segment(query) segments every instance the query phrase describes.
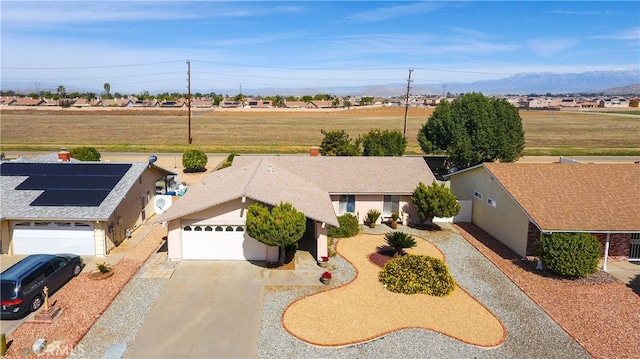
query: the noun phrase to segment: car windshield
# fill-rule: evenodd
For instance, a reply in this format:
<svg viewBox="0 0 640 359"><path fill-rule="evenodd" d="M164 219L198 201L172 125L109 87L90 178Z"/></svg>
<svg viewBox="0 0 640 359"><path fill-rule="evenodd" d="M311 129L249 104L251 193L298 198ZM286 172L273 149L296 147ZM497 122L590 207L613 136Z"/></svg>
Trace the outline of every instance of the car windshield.
<svg viewBox="0 0 640 359"><path fill-rule="evenodd" d="M2 300L3 299L10 299L15 296L16 283L12 281L3 281L2 280L0 290Z"/></svg>

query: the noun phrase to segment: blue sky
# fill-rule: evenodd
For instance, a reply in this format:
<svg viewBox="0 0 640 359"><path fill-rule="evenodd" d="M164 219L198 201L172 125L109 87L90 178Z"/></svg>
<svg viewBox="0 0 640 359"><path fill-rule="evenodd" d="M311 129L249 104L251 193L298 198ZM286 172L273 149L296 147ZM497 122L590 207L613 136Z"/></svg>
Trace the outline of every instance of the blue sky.
<svg viewBox="0 0 640 359"><path fill-rule="evenodd" d="M416 84L441 84L501 78L524 72L579 72L640 67L640 1L607 2L497 1L460 2L314 1L230 1L226 2L200 1L10 1L2 0L1 5L1 77L4 90L18 82L27 87L54 90L60 84L68 89L101 92L106 81L111 85L111 91L126 94L166 91L186 92L186 60L190 60L192 91L227 90L234 95L241 89L278 88L317 88L406 83L409 68L413 68L412 78Z"/></svg>

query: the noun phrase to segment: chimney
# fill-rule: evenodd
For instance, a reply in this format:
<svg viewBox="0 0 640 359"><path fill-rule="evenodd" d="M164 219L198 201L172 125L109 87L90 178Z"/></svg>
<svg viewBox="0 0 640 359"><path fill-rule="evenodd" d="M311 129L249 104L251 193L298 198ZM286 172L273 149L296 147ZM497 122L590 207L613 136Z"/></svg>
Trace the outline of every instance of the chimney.
<svg viewBox="0 0 640 359"><path fill-rule="evenodd" d="M319 156L319 152L320 148L315 146L310 148L310 156L315 157Z"/></svg>
<svg viewBox="0 0 640 359"><path fill-rule="evenodd" d="M65 148L61 148L60 152L58 152L58 160L63 162L67 162L70 161L70 152Z"/></svg>

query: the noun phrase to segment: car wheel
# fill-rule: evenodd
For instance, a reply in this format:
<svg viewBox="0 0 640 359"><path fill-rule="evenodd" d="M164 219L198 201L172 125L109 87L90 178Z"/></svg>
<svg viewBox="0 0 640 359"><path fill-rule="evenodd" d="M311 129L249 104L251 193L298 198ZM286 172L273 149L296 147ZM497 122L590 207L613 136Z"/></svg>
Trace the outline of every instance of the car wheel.
<svg viewBox="0 0 640 359"><path fill-rule="evenodd" d="M37 311L41 306L43 302L42 297L38 295L39 296L34 297L30 305L30 310L33 312Z"/></svg>
<svg viewBox="0 0 640 359"><path fill-rule="evenodd" d="M74 277L79 275L81 272L82 271L82 267L80 263L76 263L73 270L73 275Z"/></svg>

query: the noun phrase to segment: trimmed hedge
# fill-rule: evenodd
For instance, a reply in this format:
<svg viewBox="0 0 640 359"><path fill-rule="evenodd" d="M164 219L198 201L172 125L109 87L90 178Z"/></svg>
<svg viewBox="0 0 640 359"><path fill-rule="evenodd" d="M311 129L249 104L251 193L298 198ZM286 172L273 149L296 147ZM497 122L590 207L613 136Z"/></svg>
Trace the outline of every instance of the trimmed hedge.
<svg viewBox="0 0 640 359"><path fill-rule="evenodd" d="M542 262L543 266L550 271L562 276L573 277L585 277L597 271L597 266L601 257L602 249L602 245L593 235L586 233L553 233L550 235L543 235L535 245L535 249Z"/></svg>
<svg viewBox="0 0 640 359"><path fill-rule="evenodd" d="M360 227L358 223L358 219L353 215L348 213L346 213L336 218L338 219L339 227L335 227L331 226L328 230L328 236L335 238L345 238L354 236L359 233Z"/></svg>
<svg viewBox="0 0 640 359"><path fill-rule="evenodd" d="M455 281L449 272L448 267L442 260L430 256L414 255L407 255L389 260L384 266L379 275L379 280L387 287L385 288L395 293L414 294L426 294L440 297L449 295L455 288Z"/></svg>
<svg viewBox="0 0 640 359"><path fill-rule="evenodd" d="M195 149L187 151L183 154L182 161L185 173L196 172L202 172L206 171L206 165L208 160L207 156L203 151Z"/></svg>

